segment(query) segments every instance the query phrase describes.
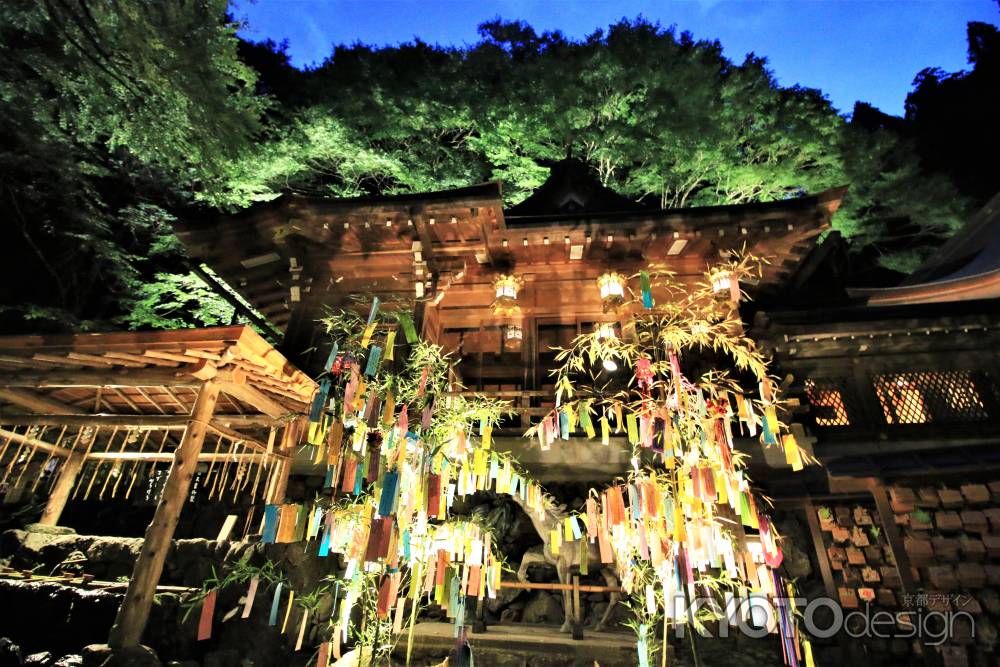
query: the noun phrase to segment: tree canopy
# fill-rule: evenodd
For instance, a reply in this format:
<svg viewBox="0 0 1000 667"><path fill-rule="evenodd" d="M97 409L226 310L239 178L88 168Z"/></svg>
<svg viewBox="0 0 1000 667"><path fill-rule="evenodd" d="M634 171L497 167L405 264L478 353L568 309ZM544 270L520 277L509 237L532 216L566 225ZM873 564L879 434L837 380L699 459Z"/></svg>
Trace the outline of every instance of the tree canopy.
<svg viewBox="0 0 1000 667"><path fill-rule="evenodd" d="M517 203L544 181L550 164L570 154L587 162L604 184L633 199L668 208L786 199L848 183L852 188L833 225L859 249L865 247L891 269L911 269L999 185L982 174L975 184L935 132L962 119L938 111L958 88L997 82L996 28L970 25L972 72L949 75L931 69L920 74L904 120L862 123L839 116L820 90L779 86L763 58L750 53L741 63L725 58L720 44L642 20L625 20L577 41L556 32L539 33L526 24L497 20L481 25L479 42L458 48L415 42L378 48L360 44L336 47L324 63L304 72L291 67L284 45L239 41L223 0L75 3L68 0L13 0L0 6L0 109L0 195L9 218L4 248L19 285L0 305L6 329L185 326L221 322L233 312L220 302L189 309L179 297L199 293L169 225L172 217L231 211L290 192L332 196L422 192L499 178L508 204Z"/></svg>

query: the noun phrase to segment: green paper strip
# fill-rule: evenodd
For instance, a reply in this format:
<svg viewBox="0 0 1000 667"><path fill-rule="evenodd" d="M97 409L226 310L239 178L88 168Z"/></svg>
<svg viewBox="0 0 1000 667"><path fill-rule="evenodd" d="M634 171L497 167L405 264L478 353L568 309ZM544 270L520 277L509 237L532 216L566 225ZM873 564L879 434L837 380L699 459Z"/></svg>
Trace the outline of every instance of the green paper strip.
<svg viewBox="0 0 1000 667"><path fill-rule="evenodd" d="M406 341L410 344L415 344L417 341L417 336L411 316L407 313L400 312L397 316L400 324L403 330Z"/></svg>
<svg viewBox="0 0 1000 667"><path fill-rule="evenodd" d="M626 417L627 431L629 442L633 445L637 444L639 440L638 435L638 427L636 417L634 413L629 413Z"/></svg>

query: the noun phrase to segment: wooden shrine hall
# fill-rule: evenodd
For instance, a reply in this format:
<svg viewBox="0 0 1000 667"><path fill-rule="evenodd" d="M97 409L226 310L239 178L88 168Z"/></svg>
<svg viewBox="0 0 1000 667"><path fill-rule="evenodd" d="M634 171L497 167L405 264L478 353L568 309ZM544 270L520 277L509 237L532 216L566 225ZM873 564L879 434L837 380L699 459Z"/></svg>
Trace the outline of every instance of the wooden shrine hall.
<svg viewBox="0 0 1000 667"><path fill-rule="evenodd" d="M305 413L318 386L247 325L175 331L0 337L0 462L7 462L2 474L5 482L17 463L21 465L9 493L24 493L45 480L50 494L40 523L55 526L67 502L73 498L129 496L138 480L165 475L154 516L147 530L110 643L119 647L138 646L171 540L199 463L209 465L203 483L210 486L209 497L230 498L241 492L275 503L283 500L301 416Z"/></svg>
<svg viewBox="0 0 1000 667"><path fill-rule="evenodd" d="M621 473L628 465L627 457L615 448L593 454L595 461L564 460L564 450L545 452L523 447L519 437L535 418L549 410L554 393L549 372L556 364L554 347L567 346L577 335L616 318L604 308L598 277L613 274L622 279L650 265L671 272L679 283L703 282L705 270L735 250L745 250L768 261L757 283L740 285L753 298L779 291L810 251L840 205L846 187L810 196L768 203L661 210L637 203L600 184L583 163L569 159L554 164L549 179L524 201L505 209L499 182L445 191L372 198L332 199L287 195L234 215L178 222L175 229L193 258L225 281L283 337L282 350L302 368L317 372L328 353L329 340L318 320L332 310L353 305L366 309L372 297L415 314L423 338L443 346L458 360L459 381L467 390L510 400L517 414L505 430L508 439L500 447L510 448L544 482L550 473L587 480ZM507 307L497 308L499 298L507 299Z"/></svg>
<svg viewBox="0 0 1000 667"><path fill-rule="evenodd" d="M662 210L638 204L601 185L581 162L569 159L556 164L548 181L521 203L505 210L499 182L446 191L371 198L331 199L287 195L237 214L209 220L180 220L175 229L193 259L209 267L267 319L267 324L283 334L282 350L303 369L315 369L326 357L326 340L317 321L328 311L371 296L416 312L424 338L444 346L461 359L462 383L475 390L545 390L552 358L548 347L567 343L582 329L607 319L596 279L607 271L627 275L653 264L674 273L677 280L696 281L731 250L744 249L769 261L758 284L742 286L752 294L777 289L809 252L839 206L846 188L836 188L816 195L769 203ZM512 278L514 307L499 313L494 306L502 278Z"/></svg>

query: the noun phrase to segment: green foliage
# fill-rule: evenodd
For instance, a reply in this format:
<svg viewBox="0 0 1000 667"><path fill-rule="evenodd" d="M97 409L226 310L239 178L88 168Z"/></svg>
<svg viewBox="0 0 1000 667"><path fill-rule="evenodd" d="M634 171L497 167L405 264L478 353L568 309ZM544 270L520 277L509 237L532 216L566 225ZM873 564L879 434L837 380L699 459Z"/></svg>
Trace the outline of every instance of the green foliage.
<svg viewBox="0 0 1000 667"><path fill-rule="evenodd" d="M18 290L8 290L0 307L6 329L96 329L116 326L116 320L141 325L131 312L135 301L147 298L142 287L161 274L184 274L183 258L166 210L180 210L223 163L247 148L265 100L254 95L255 72L238 59L234 27L225 18L225 1L130 3L116 1L96 3L14 0L0 6L0 102L0 197L9 216L4 247L17 271Z"/></svg>
<svg viewBox="0 0 1000 667"><path fill-rule="evenodd" d="M184 597L182 601L182 607L186 610L183 618L185 622L191 612L203 602L210 592L222 590L231 585L241 585L247 583L256 576L264 587L284 580L283 575L275 563L269 560L258 566L250 563L251 553L247 552L235 563L230 566L224 576L220 577L214 566L212 566L212 575L203 581L200 590Z"/></svg>
<svg viewBox="0 0 1000 667"><path fill-rule="evenodd" d="M885 267L908 273L916 268L932 249L964 223L972 209L970 201L957 193L952 183L944 175L923 173L914 144L884 129L867 130L860 127L845 127L841 150L844 157L847 179L852 186L835 220L839 230L860 245L871 245L878 251Z"/></svg>
<svg viewBox="0 0 1000 667"><path fill-rule="evenodd" d="M465 388L456 380L457 375L451 371L459 363L440 346L419 339L412 345L407 344L400 323L401 312L390 305L381 307L375 316L376 332L371 340L373 344L384 346L389 330L397 329L394 360L382 362L376 374L366 380L378 395L383 396L391 391L397 404L407 404L413 412L410 418L416 419L415 413L423 408L431 398L438 397L434 407L434 416L430 428L422 434L423 439L435 450L449 441L457 430L466 431L474 424L487 424L495 427L511 410L509 402L474 395L441 395L460 391ZM329 312L320 322L327 334L337 341L340 351L363 361L369 352L361 344L367 321L361 310L348 308ZM371 297L358 296L359 305ZM387 351L383 349L383 359Z"/></svg>
<svg viewBox="0 0 1000 667"><path fill-rule="evenodd" d="M224 325L232 323L235 309L192 273L181 274L157 273L152 281L138 283L133 290L134 297L130 299L129 310L119 320L131 329L144 329L148 328L171 329Z"/></svg>
<svg viewBox="0 0 1000 667"><path fill-rule="evenodd" d="M480 26L480 41L457 49L416 42L378 49L358 44L337 48L321 66L306 72L293 71L279 46L239 44L223 0L75 3L64 0L13 0L0 5L0 127L0 199L10 218L5 248L31 278L0 307L3 322L26 329L174 326L177 314L170 313L188 268L169 226L170 215L202 215L204 207L232 210L287 193L338 197L440 190L498 178L507 204L519 202L544 181L551 163L570 154L585 161L606 185L634 199L667 208L788 199L846 183L852 189L832 225L857 245L874 245L886 266L908 270L967 217L970 207L946 177L924 174L914 146L893 132L849 126L818 90L778 86L764 59L751 54L741 63L724 58L721 45L640 20L620 22L579 40L498 19ZM926 101L939 79L928 73L911 106L925 127L934 120ZM988 47L977 48L976 82L988 75ZM217 317L214 307L181 319L192 325Z"/></svg>
<svg viewBox="0 0 1000 667"><path fill-rule="evenodd" d="M853 186L843 208L832 225L859 245L876 244L886 266L910 268L969 212L947 178L923 174L911 145L887 131L872 137L846 123L819 90L778 86L764 59L751 54L740 64L723 57L721 45L640 20L622 21L576 42L557 32L536 33L529 25L496 20L480 26L481 41L461 49L436 47L419 42L375 49L361 44L337 48L322 66L305 74L301 85L313 101L275 124L257 150L232 163L219 182L198 196L216 205L242 206L290 191L309 195L346 196L437 190L491 178L502 181L506 203L517 203L545 180L549 163L571 154L587 162L606 185L630 197L662 207L736 204L794 197L845 184Z"/></svg>
<svg viewBox="0 0 1000 667"><path fill-rule="evenodd" d="M171 1L151 3L116 2L73 3L66 0L14 1L3 4L3 43L17 45L16 53L4 56L4 69L16 67L24 77L16 85L3 87L11 96L32 96L38 113L83 144L104 144L111 152L123 147L143 162L204 173L245 147L265 104L254 93L255 71L238 60L235 26L224 21L227 4L224 0Z"/></svg>

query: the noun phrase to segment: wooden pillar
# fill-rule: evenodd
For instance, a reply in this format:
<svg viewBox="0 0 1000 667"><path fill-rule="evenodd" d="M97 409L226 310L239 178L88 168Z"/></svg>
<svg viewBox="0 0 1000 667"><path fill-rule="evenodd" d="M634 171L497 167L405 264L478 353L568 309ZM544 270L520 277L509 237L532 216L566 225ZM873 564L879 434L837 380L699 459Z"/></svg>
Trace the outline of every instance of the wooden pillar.
<svg viewBox="0 0 1000 667"><path fill-rule="evenodd" d="M42 525L51 526L57 525L69 497L76 482L78 475L84 464L86 458L82 452L72 452L63 461L57 474L58 476L51 490L46 506L38 523Z"/></svg>
<svg viewBox="0 0 1000 667"><path fill-rule="evenodd" d="M188 425L181 442L177 448L154 516L148 528L123 601L109 636L109 645L114 649L131 649L139 646L175 529L185 502L220 391L219 385L209 379L200 387Z"/></svg>
<svg viewBox="0 0 1000 667"><path fill-rule="evenodd" d="M472 632L475 633L482 633L486 632L485 611L484 596L476 596L475 617Z"/></svg>
<svg viewBox="0 0 1000 667"><path fill-rule="evenodd" d="M838 599L831 566L814 505L811 501L806 500L803 505L807 521L822 579L827 596L835 600Z"/></svg>
<svg viewBox="0 0 1000 667"><path fill-rule="evenodd" d="M572 578L572 594L571 599L572 603L571 607L572 611L572 640L584 640L582 617L580 593L580 575L574 574Z"/></svg>
<svg viewBox="0 0 1000 667"><path fill-rule="evenodd" d="M268 487L269 492L264 501L269 504L282 504L285 499L289 475L292 467L292 459L296 442L297 422L293 421L285 426L278 449L278 452L289 458L279 459L272 469Z"/></svg>
<svg viewBox="0 0 1000 667"><path fill-rule="evenodd" d="M283 504L286 494L288 481L291 465L290 459L281 459L275 464L272 474L272 478L270 486L271 491L269 497L265 500L269 504Z"/></svg>
<svg viewBox="0 0 1000 667"><path fill-rule="evenodd" d="M878 480L872 479L870 489L874 499L882 527L894 559L896 567L900 577L903 593L912 595L917 592L908 555L905 550L904 543L895 522L895 516L889 499L884 486Z"/></svg>

